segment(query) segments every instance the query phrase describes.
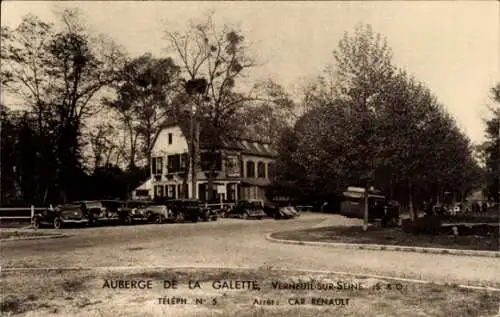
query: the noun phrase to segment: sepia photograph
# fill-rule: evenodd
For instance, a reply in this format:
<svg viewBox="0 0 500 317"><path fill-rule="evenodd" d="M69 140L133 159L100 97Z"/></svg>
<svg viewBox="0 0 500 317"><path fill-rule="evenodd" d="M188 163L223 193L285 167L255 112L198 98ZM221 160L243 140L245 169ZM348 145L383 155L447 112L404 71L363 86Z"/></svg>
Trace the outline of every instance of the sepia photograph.
<svg viewBox="0 0 500 317"><path fill-rule="evenodd" d="M9 0L1 2L0 94L0 315L8 317L385 317L500 317L500 1L31 1Z"/></svg>

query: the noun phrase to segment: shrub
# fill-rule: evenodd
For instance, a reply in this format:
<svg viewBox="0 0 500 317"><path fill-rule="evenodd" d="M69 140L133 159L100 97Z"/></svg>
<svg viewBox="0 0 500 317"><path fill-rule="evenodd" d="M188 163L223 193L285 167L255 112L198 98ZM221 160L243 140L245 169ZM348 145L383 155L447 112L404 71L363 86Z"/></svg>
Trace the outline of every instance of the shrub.
<svg viewBox="0 0 500 317"><path fill-rule="evenodd" d="M411 220L404 220L402 224L403 231L407 233L418 234L423 234L438 235L441 231L441 218L438 216L427 216L420 218L416 219L412 222Z"/></svg>

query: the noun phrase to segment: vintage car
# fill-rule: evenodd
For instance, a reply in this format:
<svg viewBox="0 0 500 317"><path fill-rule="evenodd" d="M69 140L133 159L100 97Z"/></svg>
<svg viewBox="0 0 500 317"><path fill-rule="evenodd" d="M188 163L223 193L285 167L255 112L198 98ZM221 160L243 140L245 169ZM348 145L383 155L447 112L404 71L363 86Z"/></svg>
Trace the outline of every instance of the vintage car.
<svg viewBox="0 0 500 317"><path fill-rule="evenodd" d="M201 215L201 220L206 222L207 221L215 221L218 219L219 215L222 211L222 209L220 208L213 208L206 206L202 203L200 201Z"/></svg>
<svg viewBox="0 0 500 317"><path fill-rule="evenodd" d="M191 222L217 220L218 215L216 211L204 206L202 202L198 200L194 199L177 199L175 200L169 200L166 204L170 214L170 220L177 222L191 221Z"/></svg>
<svg viewBox="0 0 500 317"><path fill-rule="evenodd" d="M280 204L273 202L262 202L263 208L266 215L275 219L292 219L300 215L296 208L290 205L286 206L280 206Z"/></svg>
<svg viewBox="0 0 500 317"><path fill-rule="evenodd" d="M167 205L163 204L154 203L145 207L145 208L140 211L147 215L147 220L148 222L152 222L158 224L162 223L172 218L172 213L170 209L169 209Z"/></svg>
<svg viewBox="0 0 500 317"><path fill-rule="evenodd" d="M88 202L84 202L84 204L88 209L93 216L94 221L95 219L95 224L108 223L118 223L124 218L124 214L121 209L125 205L125 201L115 200L101 200L101 201ZM101 206L102 204L101 212L96 212L100 202Z"/></svg>
<svg viewBox="0 0 500 317"><path fill-rule="evenodd" d="M252 219L263 219L266 215L264 208L261 202L257 201L248 201L242 200L244 201L238 201L231 209L228 213L228 216L233 218Z"/></svg>
<svg viewBox="0 0 500 317"><path fill-rule="evenodd" d="M87 225L89 221L88 217L86 213L82 208L81 204L77 203L71 203L69 204L60 205L53 208L48 208L36 213L31 220L32 227L35 229L45 226L51 226L56 229L59 229L68 224L81 225Z"/></svg>
<svg viewBox="0 0 500 317"><path fill-rule="evenodd" d="M146 209L154 203L152 201L142 200L131 200L126 202L119 208L119 212L121 223L128 225L138 222L147 222L152 220L151 213Z"/></svg>
<svg viewBox="0 0 500 317"><path fill-rule="evenodd" d="M296 208L292 206L283 206L285 207L280 207L277 214L275 215L275 219L292 219L299 216L300 215Z"/></svg>
<svg viewBox="0 0 500 317"><path fill-rule="evenodd" d="M267 217L276 218L276 217L279 213L280 206L279 205L279 204L271 202L264 202L262 203L264 212L265 213Z"/></svg>
<svg viewBox="0 0 500 317"><path fill-rule="evenodd" d="M32 219L32 225L34 228L38 228L42 226L49 225L57 229L61 228L65 225L72 224L93 226L101 223L119 220L119 214L118 210L121 205L121 201L78 201L65 204L59 205L54 208L48 208L34 215Z"/></svg>

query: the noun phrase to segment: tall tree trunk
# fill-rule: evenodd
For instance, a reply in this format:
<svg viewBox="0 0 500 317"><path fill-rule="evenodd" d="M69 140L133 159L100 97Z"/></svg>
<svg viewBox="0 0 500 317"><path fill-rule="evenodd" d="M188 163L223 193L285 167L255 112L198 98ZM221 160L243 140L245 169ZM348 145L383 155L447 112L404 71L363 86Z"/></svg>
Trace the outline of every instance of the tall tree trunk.
<svg viewBox="0 0 500 317"><path fill-rule="evenodd" d="M409 181L408 184L408 202L410 217L411 220L414 221L416 217L415 218L415 213L413 203L413 194L412 192L413 190L411 181Z"/></svg>
<svg viewBox="0 0 500 317"><path fill-rule="evenodd" d="M217 156L217 149L213 147L210 151L210 155L211 159L208 174L207 183L208 195L207 199L208 201L212 201L216 199L215 195L214 194L214 179L216 175L216 170L217 160L216 162Z"/></svg>
<svg viewBox="0 0 500 317"><path fill-rule="evenodd" d="M393 200L394 198L394 183L391 177L390 184L390 191L389 196L390 200Z"/></svg>
<svg viewBox="0 0 500 317"><path fill-rule="evenodd" d="M369 213L369 188L370 190L369 184L370 186L368 179L365 184L364 199L364 216L363 231L367 231L368 227Z"/></svg>
<svg viewBox="0 0 500 317"><path fill-rule="evenodd" d="M47 199L49 191L49 190L48 186L47 186L44 191L44 194L42 200L44 205L45 204L47 203Z"/></svg>

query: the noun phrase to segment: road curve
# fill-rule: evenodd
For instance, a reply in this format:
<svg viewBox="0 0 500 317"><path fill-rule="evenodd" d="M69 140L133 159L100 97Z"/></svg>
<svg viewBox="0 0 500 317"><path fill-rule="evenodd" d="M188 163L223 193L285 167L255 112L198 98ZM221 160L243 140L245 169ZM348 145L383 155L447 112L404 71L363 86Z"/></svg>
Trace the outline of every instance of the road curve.
<svg viewBox="0 0 500 317"><path fill-rule="evenodd" d="M148 266L221 266L286 269L303 269L348 272L358 274L373 274L471 285L494 286L500 285L500 259L493 258L382 251L338 249L318 246L286 245L272 243L265 240L266 234L280 231L328 225L342 225L358 222L335 215L313 214L306 214L297 219L285 221L220 219L216 222L189 224L174 224L107 227L63 230L71 237L60 239L10 241L1 243L2 268L43 268Z"/></svg>

